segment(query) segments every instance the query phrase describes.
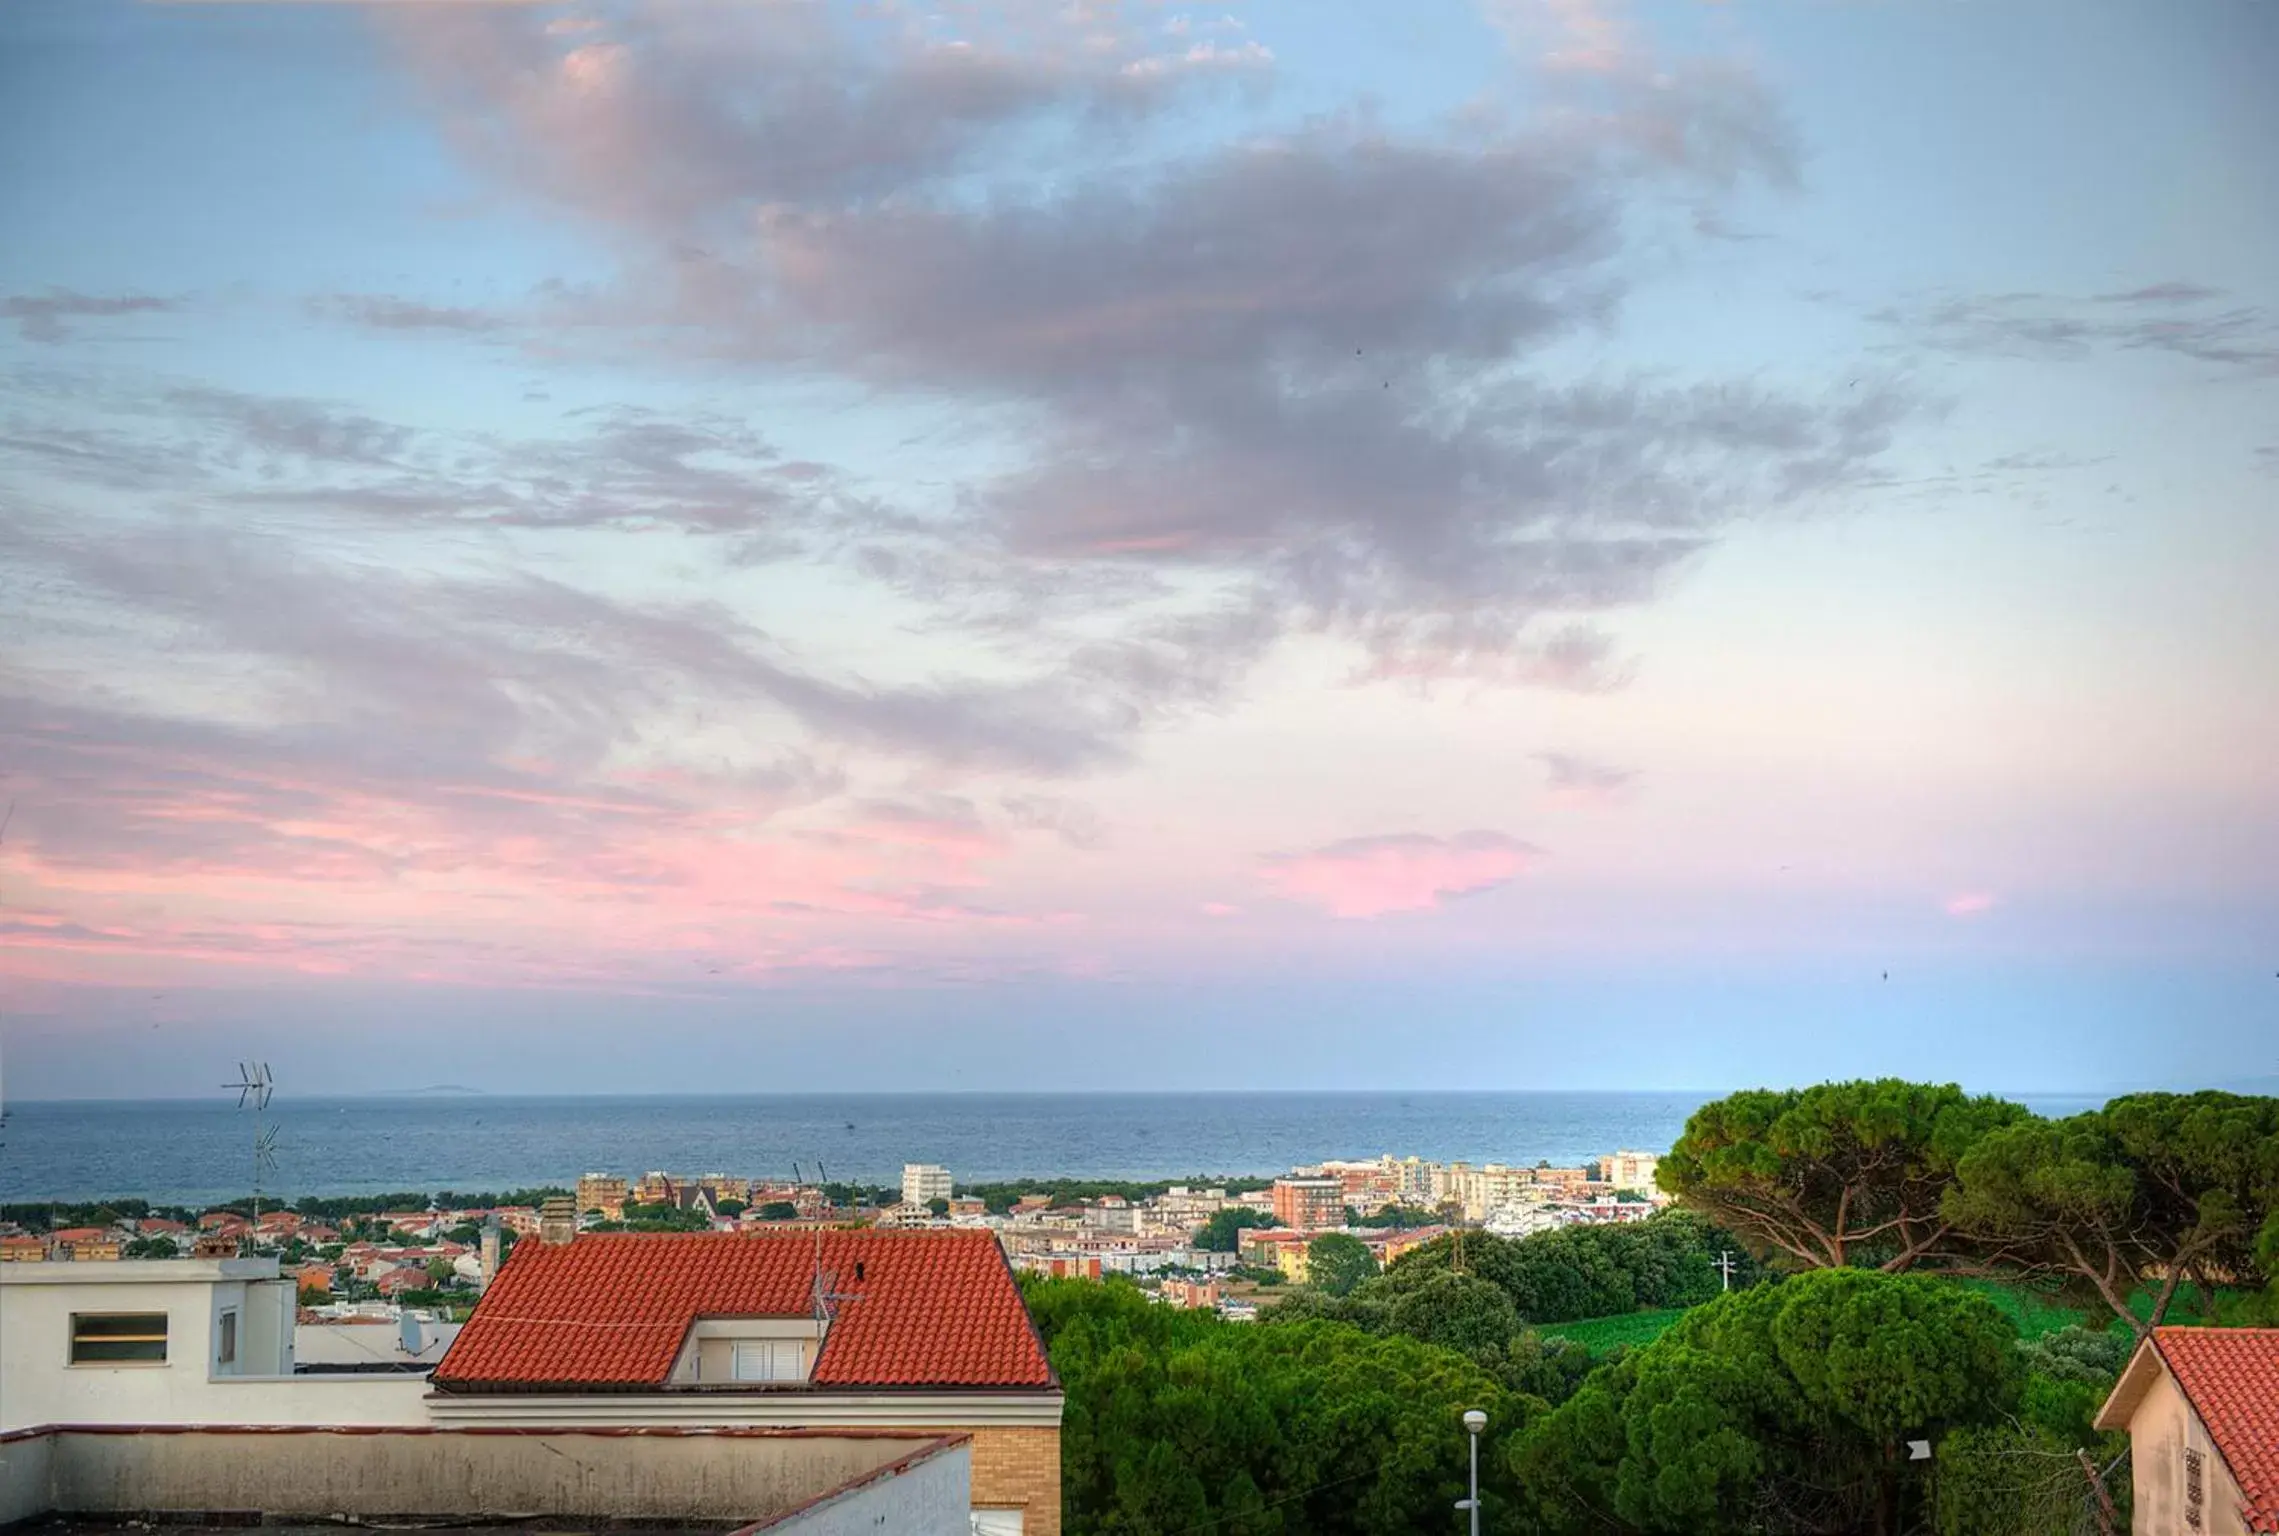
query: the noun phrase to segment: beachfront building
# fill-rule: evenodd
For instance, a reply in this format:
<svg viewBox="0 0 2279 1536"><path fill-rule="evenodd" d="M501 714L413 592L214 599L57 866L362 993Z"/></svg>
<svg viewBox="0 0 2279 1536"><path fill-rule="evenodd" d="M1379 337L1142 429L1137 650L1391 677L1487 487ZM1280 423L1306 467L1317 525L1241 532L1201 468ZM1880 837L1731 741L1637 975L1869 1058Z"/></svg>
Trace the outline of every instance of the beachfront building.
<svg viewBox="0 0 2279 1536"><path fill-rule="evenodd" d="M1338 1178L1323 1176L1292 1176L1275 1180L1271 1193L1271 1211L1280 1226L1302 1232L1309 1232L1341 1227L1344 1223L1344 1185Z"/></svg>
<svg viewBox="0 0 2279 1536"><path fill-rule="evenodd" d="M630 1192L630 1185L624 1177L589 1171L577 1181L575 1196L577 1209L580 1213L598 1212L606 1219L621 1220Z"/></svg>
<svg viewBox="0 0 2279 1536"><path fill-rule="evenodd" d="M922 1207L935 1199L949 1200L953 1192L953 1182L949 1170L941 1165L923 1164L905 1164L902 1173L902 1203L907 1206Z"/></svg>
<svg viewBox="0 0 2279 1536"><path fill-rule="evenodd" d="M1618 1150L1602 1161L1602 1180L1615 1191L1633 1191L1654 1196L1659 1193L1656 1177L1659 1159L1656 1154L1630 1150Z"/></svg>

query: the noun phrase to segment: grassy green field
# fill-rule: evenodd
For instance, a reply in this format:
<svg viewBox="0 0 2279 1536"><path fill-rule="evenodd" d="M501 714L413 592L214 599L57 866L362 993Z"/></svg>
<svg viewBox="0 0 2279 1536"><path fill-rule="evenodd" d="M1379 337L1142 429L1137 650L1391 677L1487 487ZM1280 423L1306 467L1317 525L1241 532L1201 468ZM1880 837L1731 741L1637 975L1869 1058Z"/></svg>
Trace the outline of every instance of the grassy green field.
<svg viewBox="0 0 2279 1536"><path fill-rule="evenodd" d="M1955 1281L1987 1297L2015 1324L2021 1338L2036 1339L2070 1326L2095 1323L2106 1314L2102 1307L2092 1312L2060 1302L2030 1288L1993 1279L1965 1279ZM1683 1314L1683 1309L1660 1309L1537 1327L1542 1337L1571 1339L1597 1354L1619 1345L1636 1347L1652 1341ZM2166 1321L2195 1325L2204 1322L2195 1291L2185 1285L2171 1304ZM2217 1300L2220 1324L2236 1326L2246 1322L2246 1296L2219 1290ZM2133 1299L2138 1316L2149 1316L2152 1296L2142 1291Z"/></svg>
<svg viewBox="0 0 2279 1536"><path fill-rule="evenodd" d="M1544 1337L1568 1339L1581 1344L1595 1354L1604 1352L1618 1345L1637 1346L1650 1342L1684 1314L1683 1308L1638 1311L1634 1313L1542 1326L1536 1330Z"/></svg>

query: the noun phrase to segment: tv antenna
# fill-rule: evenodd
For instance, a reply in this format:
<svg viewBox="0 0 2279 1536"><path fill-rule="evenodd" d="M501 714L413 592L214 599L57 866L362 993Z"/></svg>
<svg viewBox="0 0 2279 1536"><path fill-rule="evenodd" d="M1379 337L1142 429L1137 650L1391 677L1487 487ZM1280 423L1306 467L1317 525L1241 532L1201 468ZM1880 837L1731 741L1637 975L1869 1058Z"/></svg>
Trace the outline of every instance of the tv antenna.
<svg viewBox="0 0 2279 1536"><path fill-rule="evenodd" d="M813 1228L812 1245L812 1301L818 1351L835 1315L837 1304L857 1299L859 1294L837 1291L837 1273L823 1269L823 1230L820 1222ZM816 1160L819 1180L828 1181L821 1159ZM861 1266L857 1263L858 1278Z"/></svg>
<svg viewBox="0 0 2279 1536"><path fill-rule="evenodd" d="M224 1091L236 1090L240 1112L250 1108L254 1114L254 1136L252 1149L253 1197L252 1221L256 1232L260 1222L263 1175L275 1173L277 1166L275 1154L277 1128L267 1123L265 1118L274 1090L273 1076L266 1062L240 1062L240 1079L221 1085Z"/></svg>

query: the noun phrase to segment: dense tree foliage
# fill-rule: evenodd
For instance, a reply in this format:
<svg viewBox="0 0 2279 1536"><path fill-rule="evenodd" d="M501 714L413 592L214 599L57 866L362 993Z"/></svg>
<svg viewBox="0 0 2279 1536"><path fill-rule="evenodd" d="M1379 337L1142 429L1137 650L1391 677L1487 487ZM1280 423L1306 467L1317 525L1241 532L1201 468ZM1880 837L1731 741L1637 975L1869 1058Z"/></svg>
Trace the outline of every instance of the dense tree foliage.
<svg viewBox="0 0 2279 1536"><path fill-rule="evenodd" d="M646 1204L628 1201L623 1208L623 1219L597 1222L589 1229L598 1232L702 1232L712 1230L712 1220L702 1210L682 1208L667 1204Z"/></svg>
<svg viewBox="0 0 2279 1536"><path fill-rule="evenodd" d="M2180 1285L2191 1279L2206 1296L2215 1277L2257 1286L2279 1280L2279 1100L2209 1092L2185 1095L2153 1093L2124 1096L2095 1111L2055 1121L2025 1120L1988 1134L1960 1159L1942 1209L1986 1267L2053 1274L2095 1298L2140 1331L2161 1323ZM2142 1317L2130 1305L2141 1286L2152 1292Z"/></svg>
<svg viewBox="0 0 2279 1536"><path fill-rule="evenodd" d="M798 1213L795 1204L788 1201L769 1201L760 1205L757 1212L758 1219L769 1221L780 1221L796 1219Z"/></svg>
<svg viewBox="0 0 2279 1536"><path fill-rule="evenodd" d="M1307 1247L1307 1277L1310 1285L1332 1296L1345 1296L1378 1271L1376 1258L1367 1245L1355 1237L1342 1233L1328 1233L1314 1239Z"/></svg>
<svg viewBox="0 0 2279 1536"><path fill-rule="evenodd" d="M1211 1315L1156 1306L1122 1282L1030 1281L1024 1289L1068 1394L1063 1429L1063 1507L1070 1532L1160 1536L1204 1526L1216 1536L1321 1533L1398 1533L1447 1528L1466 1483L1465 1409L1482 1408L1491 1420L1481 1459L1488 1523L1503 1530L1513 1502L1501 1448L1543 1405L1511 1394L1465 1356L1403 1337L1373 1337L1329 1322L1261 1329L1225 1323Z"/></svg>
<svg viewBox="0 0 2279 1536"><path fill-rule="evenodd" d="M374 1212L427 1211L431 1209L492 1209L502 1207L540 1207L547 1199L572 1197L573 1190L558 1186L539 1186L502 1192L404 1191L333 1197L308 1196L293 1202L292 1209L302 1217L336 1222L344 1218Z"/></svg>
<svg viewBox="0 0 2279 1536"><path fill-rule="evenodd" d="M1432 1273L1459 1267L1504 1289L1523 1322L1564 1322L1654 1308L1691 1306L1720 1294L1724 1283L1716 1264L1720 1253L1732 1253L1734 1285L1754 1284L1762 1271L1737 1241L1696 1213L1674 1209L1637 1223L1567 1227L1510 1240L1475 1231L1441 1237L1400 1257L1366 1293L1391 1295Z"/></svg>
<svg viewBox="0 0 2279 1536"><path fill-rule="evenodd" d="M1389 1205L1371 1213L1358 1215L1348 1224L1360 1227L1377 1228L1411 1229L1433 1225L1442 1219L1440 1213L1427 1208Z"/></svg>
<svg viewBox="0 0 2279 1536"><path fill-rule="evenodd" d="M1862 1265L2034 1278L2064 1285L2078 1301L2104 1306L2139 1332L2160 1322L2187 1285L2208 1306L2218 1284L2261 1294L2261 1307L2279 1311L2279 1099L2218 1093L2128 1095L2087 1113L2052 1122L1998 1099L1966 1097L1959 1088L1886 1080L1740 1093L1701 1107L1659 1171L1661 1185L1732 1229L1759 1254L1790 1269Z"/></svg>
<svg viewBox="0 0 2279 1536"><path fill-rule="evenodd" d="M30 1232L49 1232L87 1226L108 1228L125 1219L139 1220L153 1215L187 1221L194 1213L184 1208L154 1207L145 1200L133 1198L88 1202L12 1202L0 1205L0 1220L15 1222Z"/></svg>
<svg viewBox="0 0 2279 1536"><path fill-rule="evenodd" d="M1909 1438L1942 1439L1950 1430L1998 1424L2017 1400L2022 1369L2010 1323L1983 1296L1935 1278L1849 1270L1828 1270L1724 1296L1695 1310L1652 1344L1597 1372L1566 1402L1536 1421L1511 1451L1510 1469L1528 1495L1538 1527L1549 1532L1896 1532L1920 1515L1928 1490L1904 1449Z"/></svg>
<svg viewBox="0 0 2279 1536"><path fill-rule="evenodd" d="M1959 1087L1885 1079L1737 1093L1697 1109L1673 1151L1659 1162L1658 1183L1735 1232L1757 1252L1797 1268L1840 1267L1862 1262L1899 1272L1951 1251L1951 1225L1940 1209L1957 1161L1988 1131L2030 1118L2024 1108L1995 1098L1966 1096Z"/></svg>
<svg viewBox="0 0 2279 1536"><path fill-rule="evenodd" d="M1194 1246L1205 1250L1223 1252L1237 1252L1240 1232L1245 1229L1270 1227L1274 1224L1271 1217L1246 1207L1229 1206L1212 1214L1197 1234Z"/></svg>

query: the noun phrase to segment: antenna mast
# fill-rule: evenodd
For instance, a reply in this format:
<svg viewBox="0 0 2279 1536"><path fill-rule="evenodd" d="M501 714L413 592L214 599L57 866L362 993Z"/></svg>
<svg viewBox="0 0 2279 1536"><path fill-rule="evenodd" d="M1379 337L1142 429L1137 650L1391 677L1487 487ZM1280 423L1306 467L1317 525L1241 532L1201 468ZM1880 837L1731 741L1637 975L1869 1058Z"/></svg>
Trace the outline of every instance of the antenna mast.
<svg viewBox="0 0 2279 1536"><path fill-rule="evenodd" d="M237 1090L239 1110L253 1109L254 1117L254 1134L252 1146L252 1170L253 1226L257 1233L260 1221L263 1174L276 1172L276 1128L266 1123L265 1115L273 1093L273 1076L266 1062L240 1062L240 1080L222 1085L224 1091Z"/></svg>

